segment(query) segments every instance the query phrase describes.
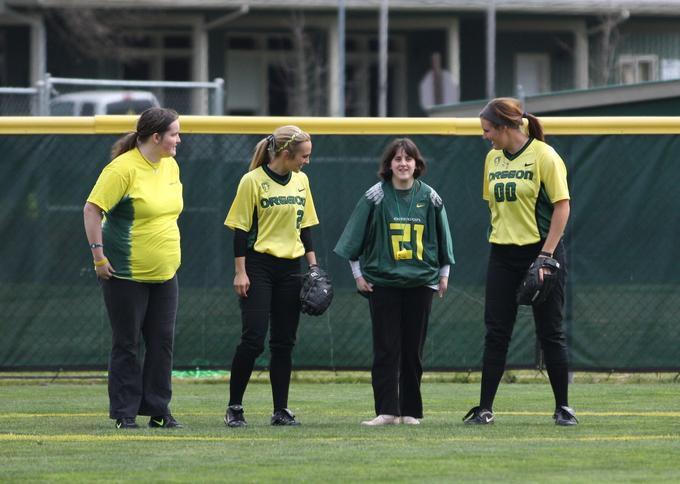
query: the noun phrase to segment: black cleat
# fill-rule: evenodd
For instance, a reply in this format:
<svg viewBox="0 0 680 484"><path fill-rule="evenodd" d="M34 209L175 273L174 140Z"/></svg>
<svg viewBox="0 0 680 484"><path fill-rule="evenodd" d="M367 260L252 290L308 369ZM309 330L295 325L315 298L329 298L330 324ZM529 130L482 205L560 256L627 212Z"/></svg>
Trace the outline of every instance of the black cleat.
<svg viewBox="0 0 680 484"><path fill-rule="evenodd" d="M478 406L472 408L463 418L463 423L470 425L486 425L494 423L495 419L493 412L487 409L483 409Z"/></svg>
<svg viewBox="0 0 680 484"><path fill-rule="evenodd" d="M555 412L553 416L556 425L566 426L570 426L577 425L578 421L576 417L573 409L567 406L561 406L556 408Z"/></svg>
<svg viewBox="0 0 680 484"><path fill-rule="evenodd" d="M274 412L271 418L271 425L276 426L296 426L301 424L295 420L295 416L290 409L285 408L274 411Z"/></svg>
<svg viewBox="0 0 680 484"><path fill-rule="evenodd" d="M139 428L134 417L121 417L123 418L116 419L116 428L119 429L126 429Z"/></svg>
<svg viewBox="0 0 680 484"><path fill-rule="evenodd" d="M157 416L151 417L148 424L149 428L183 428L183 425L176 421L172 415L168 414L169 415Z"/></svg>
<svg viewBox="0 0 680 484"><path fill-rule="evenodd" d="M246 427L247 423L244 417L244 411L242 405L236 404L227 407L227 411L225 415L224 420L226 426L235 428L238 427Z"/></svg>

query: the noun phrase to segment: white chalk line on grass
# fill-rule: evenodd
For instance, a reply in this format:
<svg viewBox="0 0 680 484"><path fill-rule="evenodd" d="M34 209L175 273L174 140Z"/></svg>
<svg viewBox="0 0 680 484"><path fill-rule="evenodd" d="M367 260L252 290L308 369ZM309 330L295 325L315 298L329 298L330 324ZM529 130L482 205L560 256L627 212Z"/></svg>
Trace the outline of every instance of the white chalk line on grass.
<svg viewBox="0 0 680 484"><path fill-rule="evenodd" d="M0 442L169 442L281 442L280 436L267 437L263 436L231 435L222 437L167 435L134 435L129 433L113 435L63 434L21 434L7 433L0 435ZM680 435L665 435L658 435L572 436L566 435L562 437L504 437L452 436L443 438L437 437L430 440L434 442L498 442L521 443L544 442L625 442L660 441L680 441ZM413 442L413 436L397 436L389 435L379 436L373 435L364 437L304 437L306 442L326 443L339 442L365 442L369 443L382 442Z"/></svg>
<svg viewBox="0 0 680 484"><path fill-rule="evenodd" d="M577 411L577 417L584 417L590 416L597 417L653 417L680 418L680 411L654 411L644 412L640 411L622 412L605 412ZM48 413L9 412L5 413L0 412L0 418L60 418L83 417L91 417L95 418L107 417L102 413L89 412L59 413L54 412ZM552 412L509 411L507 412L494 412L498 416L552 416ZM204 413L191 412L187 413L182 412L177 414L186 417L210 417L221 416L222 414L216 412ZM455 412L432 411L427 413L430 415L448 415ZM332 417L349 417L354 415L346 415L334 413Z"/></svg>

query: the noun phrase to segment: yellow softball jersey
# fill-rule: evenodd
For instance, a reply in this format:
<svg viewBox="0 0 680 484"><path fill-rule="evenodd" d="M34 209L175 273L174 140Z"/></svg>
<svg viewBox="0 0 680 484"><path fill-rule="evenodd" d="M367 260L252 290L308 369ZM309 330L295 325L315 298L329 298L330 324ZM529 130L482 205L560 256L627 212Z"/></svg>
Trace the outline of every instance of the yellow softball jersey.
<svg viewBox="0 0 680 484"><path fill-rule="evenodd" d="M236 195L225 221L225 225L232 229L239 229L249 233L248 247L260 253L266 253L280 258L293 259L304 255L305 250L300 237L300 229L319 224L307 176L301 172L291 172L286 181L279 181L270 176L265 167L261 166L244 175L239 184Z"/></svg>
<svg viewBox="0 0 680 484"><path fill-rule="evenodd" d="M553 203L570 198L567 182L567 172L564 162L554 149L545 143L531 138L519 153L511 155L503 150L491 150L486 156L484 172L483 199L488 201L491 214L491 229L488 241L498 244L529 245L545 238L549 230L553 209Z"/></svg>
<svg viewBox="0 0 680 484"><path fill-rule="evenodd" d="M142 282L163 282L173 277L181 263L180 236L177 220L183 208L182 187L177 164L173 157L162 158L158 164L152 164L143 157L139 150L135 148L115 158L104 168L87 200L104 210L103 235L104 251L115 271L114 277Z"/></svg>

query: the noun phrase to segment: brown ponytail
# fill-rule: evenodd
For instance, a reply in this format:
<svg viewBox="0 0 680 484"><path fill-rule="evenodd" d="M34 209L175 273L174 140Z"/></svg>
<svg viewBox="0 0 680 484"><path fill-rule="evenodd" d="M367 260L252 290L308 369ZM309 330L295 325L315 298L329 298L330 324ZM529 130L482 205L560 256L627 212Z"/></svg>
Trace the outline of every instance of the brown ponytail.
<svg viewBox="0 0 680 484"><path fill-rule="evenodd" d="M112 160L124 153L136 147L138 138L137 132L136 131L127 134L117 140L112 147L111 152L111 158Z"/></svg>
<svg viewBox="0 0 680 484"><path fill-rule="evenodd" d="M503 97L491 100L480 113L480 117L490 122L495 126L506 126L511 128L518 129L523 125L523 118L527 118L529 136L541 141L545 141L542 125L536 116L523 111L520 101L514 98Z"/></svg>
<svg viewBox="0 0 680 484"><path fill-rule="evenodd" d="M532 138L537 139L541 141L545 141L543 129L541 124L537 117L532 114L528 113L524 113L524 117L528 120L528 128L529 134Z"/></svg>

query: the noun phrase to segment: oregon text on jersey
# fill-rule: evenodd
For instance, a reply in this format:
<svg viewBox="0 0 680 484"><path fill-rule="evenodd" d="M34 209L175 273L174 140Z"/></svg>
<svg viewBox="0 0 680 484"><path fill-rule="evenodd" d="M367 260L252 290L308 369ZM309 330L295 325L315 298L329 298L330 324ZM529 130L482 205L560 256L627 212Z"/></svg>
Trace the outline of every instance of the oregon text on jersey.
<svg viewBox="0 0 680 484"><path fill-rule="evenodd" d="M302 197L298 196L275 196L277 197L264 198L260 200L260 204L262 208L268 208L277 205L299 205L303 207L305 206L306 199Z"/></svg>
<svg viewBox="0 0 680 484"><path fill-rule="evenodd" d="M533 180L533 171L525 170L505 170L503 171L489 172L488 177L489 181L503 179L522 179Z"/></svg>

